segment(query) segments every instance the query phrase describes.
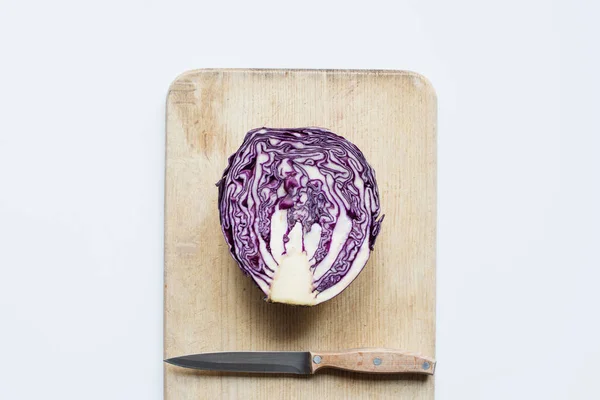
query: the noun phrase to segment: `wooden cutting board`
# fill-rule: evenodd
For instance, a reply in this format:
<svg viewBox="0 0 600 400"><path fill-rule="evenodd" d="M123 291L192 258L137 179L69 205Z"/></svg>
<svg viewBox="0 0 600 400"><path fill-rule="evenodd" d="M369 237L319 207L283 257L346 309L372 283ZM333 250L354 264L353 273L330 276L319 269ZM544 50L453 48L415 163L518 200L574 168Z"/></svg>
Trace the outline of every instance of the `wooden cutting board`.
<svg viewBox="0 0 600 400"><path fill-rule="evenodd" d="M167 102L165 229L164 358L200 352L245 350L334 350L362 347L385 347L402 349L435 357L436 131L436 96L429 82L418 74L399 71L271 70L196 70L180 75L170 87ZM373 253L365 269L346 291L330 301L310 308L264 303L262 292L239 269L229 254L219 226L216 184L226 166L228 156L237 150L246 132L262 126L273 127L322 127L344 136L359 147L375 170L380 192L382 211L386 216ZM165 399L432 399L434 395L434 377L379 376L327 370L313 376L236 375L180 369L165 364Z"/></svg>

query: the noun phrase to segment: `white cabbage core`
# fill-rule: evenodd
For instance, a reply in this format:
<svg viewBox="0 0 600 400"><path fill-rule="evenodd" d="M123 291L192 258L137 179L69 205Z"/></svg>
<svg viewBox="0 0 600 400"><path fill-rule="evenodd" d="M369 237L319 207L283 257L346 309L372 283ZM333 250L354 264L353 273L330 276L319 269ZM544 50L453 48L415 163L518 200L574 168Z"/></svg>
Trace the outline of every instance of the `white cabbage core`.
<svg viewBox="0 0 600 400"><path fill-rule="evenodd" d="M279 249L274 257L279 264L270 287L269 296L269 300L273 302L289 303L301 305L312 305L316 304L316 297L312 290L313 276L310 267L310 255L302 249L302 225L298 221L288 235L289 240L285 245L285 252L279 253ZM274 218L272 220L272 234L276 229L281 235L279 241L271 239L271 243L276 242L283 244L283 238L287 225L285 218ZM279 210L274 214L287 214L286 210ZM283 219L283 224L275 221ZM318 239L314 246L315 250L318 243Z"/></svg>

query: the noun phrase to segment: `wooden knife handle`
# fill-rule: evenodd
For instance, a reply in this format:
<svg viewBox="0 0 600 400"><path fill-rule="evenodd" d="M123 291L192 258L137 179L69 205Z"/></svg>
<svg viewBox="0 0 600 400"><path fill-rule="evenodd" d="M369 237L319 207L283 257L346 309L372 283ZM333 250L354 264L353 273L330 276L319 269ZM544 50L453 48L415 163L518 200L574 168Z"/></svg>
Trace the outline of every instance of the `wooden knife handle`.
<svg viewBox="0 0 600 400"><path fill-rule="evenodd" d="M322 368L336 368L351 371L373 373L411 373L433 375L436 363L433 359L415 354L393 349L367 348L355 349L334 352L311 352L312 371L313 373Z"/></svg>

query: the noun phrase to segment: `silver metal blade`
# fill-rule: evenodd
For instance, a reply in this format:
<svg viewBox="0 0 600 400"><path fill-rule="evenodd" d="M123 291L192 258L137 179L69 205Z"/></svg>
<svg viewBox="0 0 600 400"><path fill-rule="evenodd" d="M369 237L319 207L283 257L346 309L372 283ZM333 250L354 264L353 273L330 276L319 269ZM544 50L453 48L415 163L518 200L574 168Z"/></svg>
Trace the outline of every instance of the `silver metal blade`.
<svg viewBox="0 0 600 400"><path fill-rule="evenodd" d="M174 365L187 368L206 370L238 372L271 373L312 374L310 352L219 352L217 353L204 353L172 358L163 361Z"/></svg>

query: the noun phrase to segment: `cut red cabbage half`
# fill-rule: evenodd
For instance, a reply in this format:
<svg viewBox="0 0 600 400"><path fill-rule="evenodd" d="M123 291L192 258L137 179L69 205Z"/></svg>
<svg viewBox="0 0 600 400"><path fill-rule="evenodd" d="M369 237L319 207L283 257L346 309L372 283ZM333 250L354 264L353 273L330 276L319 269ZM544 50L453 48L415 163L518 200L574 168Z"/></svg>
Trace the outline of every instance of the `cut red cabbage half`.
<svg viewBox="0 0 600 400"><path fill-rule="evenodd" d="M229 163L218 183L218 203L222 230L231 253L244 273L250 276L266 295L268 301L299 305L316 305L332 298L344 290L358 275L366 264L381 226L379 196L374 172L359 149L347 140L325 129L316 128L280 129L260 128L248 132L240 148L229 159Z"/></svg>

